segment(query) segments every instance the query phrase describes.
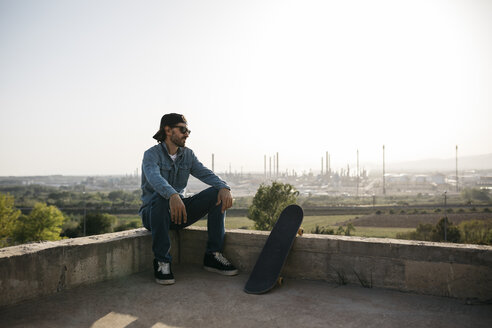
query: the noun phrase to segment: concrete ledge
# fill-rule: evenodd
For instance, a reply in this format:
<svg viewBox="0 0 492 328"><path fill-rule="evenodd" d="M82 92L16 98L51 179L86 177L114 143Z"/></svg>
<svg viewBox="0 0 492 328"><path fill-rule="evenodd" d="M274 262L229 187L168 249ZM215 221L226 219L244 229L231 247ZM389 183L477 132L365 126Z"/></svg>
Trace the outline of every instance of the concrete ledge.
<svg viewBox="0 0 492 328"><path fill-rule="evenodd" d="M492 247L486 246L447 244L386 239L307 234L297 238L283 271L283 277L323 280L344 284L357 284L366 287L375 287L440 296L486 300L492 299ZM14 303L38 296L47 295L83 284L87 284L152 269L151 235L144 228L123 232L51 242L36 243L0 249L0 306ZM242 230L227 230L224 252L238 268L245 272L251 271L268 236L268 232ZM206 228L191 228L171 233L173 258L177 262L201 265L207 239Z"/></svg>
<svg viewBox="0 0 492 328"><path fill-rule="evenodd" d="M150 233L144 229L138 229L121 232L80 238L69 239L53 242L45 242L28 244L0 249L0 305L12 304L27 299L39 296L47 295L83 284L88 284L114 278L149 269L152 265L151 240Z"/></svg>
<svg viewBox="0 0 492 328"><path fill-rule="evenodd" d="M283 277L324 280L341 284L358 284L364 287L375 287L431 295L465 299L492 300L492 247L488 246L425 242L388 239L306 234L297 238L283 270ZM242 271L251 271L268 236L267 232L239 230L230 230L226 236L225 253ZM191 245L193 240L200 244L204 242L201 238L207 237L197 229L187 231L183 238L186 245ZM197 252L188 246L182 250L187 262L198 263Z"/></svg>

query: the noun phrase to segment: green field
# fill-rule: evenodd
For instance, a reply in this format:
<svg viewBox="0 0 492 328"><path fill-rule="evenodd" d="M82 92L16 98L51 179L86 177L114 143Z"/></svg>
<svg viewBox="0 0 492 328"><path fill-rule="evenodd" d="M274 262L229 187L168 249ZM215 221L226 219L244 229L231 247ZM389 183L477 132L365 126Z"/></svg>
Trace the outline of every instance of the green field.
<svg viewBox="0 0 492 328"><path fill-rule="evenodd" d="M416 230L412 228L399 228L377 227L356 227L356 229L353 233L354 236L366 237L389 238L395 238L398 233L414 231Z"/></svg>
<svg viewBox="0 0 492 328"><path fill-rule="evenodd" d="M227 217L226 220L226 229L254 229L254 222L246 217ZM204 227L208 226L207 225L207 221L205 220L201 220L196 223L192 226Z"/></svg>
<svg viewBox="0 0 492 328"><path fill-rule="evenodd" d="M338 227L337 223L346 221L355 217L352 215L338 215L334 216L305 216L302 226L304 229L305 233L311 233L311 231L315 229L316 225L327 228L332 228L336 231ZM407 228L369 227L355 227L354 236L388 238L395 238L397 233L412 231L416 229ZM254 225L254 222L245 217L227 217L226 222L226 229L253 229ZM194 226L206 227L207 221L203 220L196 223Z"/></svg>
<svg viewBox="0 0 492 328"><path fill-rule="evenodd" d="M306 216L303 221L303 226L305 233L309 233L316 228L317 225L321 227L331 228L337 231L338 225L344 222L355 218L355 215L337 215L335 216ZM392 238L396 238L397 233L406 232L416 230L412 228L390 227L355 227L355 231L351 234L355 236L366 237Z"/></svg>
<svg viewBox="0 0 492 328"><path fill-rule="evenodd" d="M356 216L353 215L337 215L333 216L305 216L302 226L304 229L305 233L311 233L311 231L315 229L316 225L327 228L332 228L336 231L338 227L336 224L352 219ZM352 235L356 236L367 237L392 238L396 238L397 233L412 231L416 229L409 228L387 227L355 227L355 230ZM226 229L254 229L254 222L246 217L226 217ZM121 221L136 221L140 222L140 217L137 215L118 215L118 219ZM207 220L201 220L193 225L195 226L202 227L207 227Z"/></svg>

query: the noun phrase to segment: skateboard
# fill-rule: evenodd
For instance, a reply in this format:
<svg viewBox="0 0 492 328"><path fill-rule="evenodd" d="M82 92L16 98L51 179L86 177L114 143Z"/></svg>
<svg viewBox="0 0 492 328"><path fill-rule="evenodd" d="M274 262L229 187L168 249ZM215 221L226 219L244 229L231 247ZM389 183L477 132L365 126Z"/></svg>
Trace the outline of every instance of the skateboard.
<svg viewBox="0 0 492 328"><path fill-rule="evenodd" d="M289 205L283 210L273 228L261 252L257 261L245 286L244 291L251 294L261 294L270 291L277 283L281 286L282 280L280 274L297 234L302 235L302 230L300 228L303 218L303 209L297 205Z"/></svg>

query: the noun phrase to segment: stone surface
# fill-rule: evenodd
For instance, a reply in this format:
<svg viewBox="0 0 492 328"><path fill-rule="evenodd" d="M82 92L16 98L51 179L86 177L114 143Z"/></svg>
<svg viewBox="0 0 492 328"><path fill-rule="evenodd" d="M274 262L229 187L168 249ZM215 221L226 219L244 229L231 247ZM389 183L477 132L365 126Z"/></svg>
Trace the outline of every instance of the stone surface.
<svg viewBox="0 0 492 328"><path fill-rule="evenodd" d="M492 327L492 306L482 304L468 305L460 300L404 293L380 289L355 286L341 286L324 282L293 279L285 279L284 284L263 295L252 295L242 292L248 275L244 273L234 277L227 277L204 271L199 265L174 265L173 270L176 277L176 285L164 286L155 284L152 272L148 271L68 290L49 296L26 301L16 305L0 308L0 326L5 327L47 327L51 328L66 327L102 327L120 328L154 327L365 327L412 327L473 327Z"/></svg>

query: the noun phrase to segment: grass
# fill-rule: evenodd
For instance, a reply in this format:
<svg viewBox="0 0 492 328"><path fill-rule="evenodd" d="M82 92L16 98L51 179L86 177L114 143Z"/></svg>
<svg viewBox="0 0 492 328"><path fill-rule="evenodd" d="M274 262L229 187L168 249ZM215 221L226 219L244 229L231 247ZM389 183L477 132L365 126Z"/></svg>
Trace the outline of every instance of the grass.
<svg viewBox="0 0 492 328"><path fill-rule="evenodd" d="M306 232L310 232L311 230L315 229L316 225L321 226L334 226L338 223L341 223L348 220L353 219L357 216L353 215L334 215L332 216L306 216L304 217L302 226Z"/></svg>
<svg viewBox="0 0 492 328"><path fill-rule="evenodd" d="M135 222L137 223L139 227L143 227L141 219L139 215L129 214L116 214L118 215L114 215L117 217L118 221L117 225L126 224L130 223L131 222Z"/></svg>
<svg viewBox="0 0 492 328"><path fill-rule="evenodd" d="M307 216L304 218L302 226L305 232L308 233L315 229L316 225L332 228L336 231L338 227L336 224L355 218L355 215L336 215L332 216ZM410 228L384 227L355 227L354 236L367 237L390 238L396 238L397 233L413 231L416 229ZM251 230L254 229L254 222L246 217L236 217L228 216L226 219L226 229L247 229ZM118 215L118 219L121 221L126 222L138 220L140 223L140 217L137 215ZM196 223L192 226L207 227L207 220L201 220Z"/></svg>
<svg viewBox="0 0 492 328"><path fill-rule="evenodd" d="M334 216L306 216L303 221L303 227L305 232L308 233L315 229L316 225L321 227L332 228L336 232L339 227L335 224L341 223L356 217L355 215L338 215ZM359 227L355 226L355 231L351 234L355 236L366 237L391 238L396 238L397 233L406 232L416 230L412 228L388 227Z"/></svg>
<svg viewBox="0 0 492 328"><path fill-rule="evenodd" d="M366 237L387 238L396 238L397 233L415 231L415 228L399 228L377 227L355 227L355 231L353 233L354 236Z"/></svg>
<svg viewBox="0 0 492 328"><path fill-rule="evenodd" d="M135 214L116 214L115 216L121 221L130 221L141 220L140 216Z"/></svg>
<svg viewBox="0 0 492 328"><path fill-rule="evenodd" d="M337 224L335 223L346 221L355 217L351 215L338 215L334 216L309 216L305 217L302 226L307 234L318 225L331 226ZM229 215L226 219L226 229L254 229L254 222L246 217L229 217ZM207 225L206 220L202 220L194 224L195 226L206 227Z"/></svg>
<svg viewBox="0 0 492 328"><path fill-rule="evenodd" d="M226 229L254 229L254 222L246 217L229 217L229 215L226 219ZM127 223L132 221L136 221L141 222L141 219L139 215L127 214L118 214L117 217L120 223ZM201 220L192 225L194 226L203 227L207 226L207 220Z"/></svg>
<svg viewBox="0 0 492 328"><path fill-rule="evenodd" d="M247 229L251 230L254 229L254 222L246 217L231 217L227 216L226 219L226 229ZM197 222L192 226L204 227L207 227L207 221L205 220L201 220Z"/></svg>
<svg viewBox="0 0 492 328"><path fill-rule="evenodd" d="M334 216L307 216L304 218L302 226L305 232L308 233L315 229L316 225L333 228L336 232L337 228L336 224L355 218L355 215L336 215ZM401 228L393 227L395 228L381 227L355 227L354 236L367 237L390 238L396 238L397 233L406 232L416 230L411 228ZM226 217L226 229L254 229L254 222L245 217ZM193 226L206 227L207 223L206 220L202 220L194 224Z"/></svg>

